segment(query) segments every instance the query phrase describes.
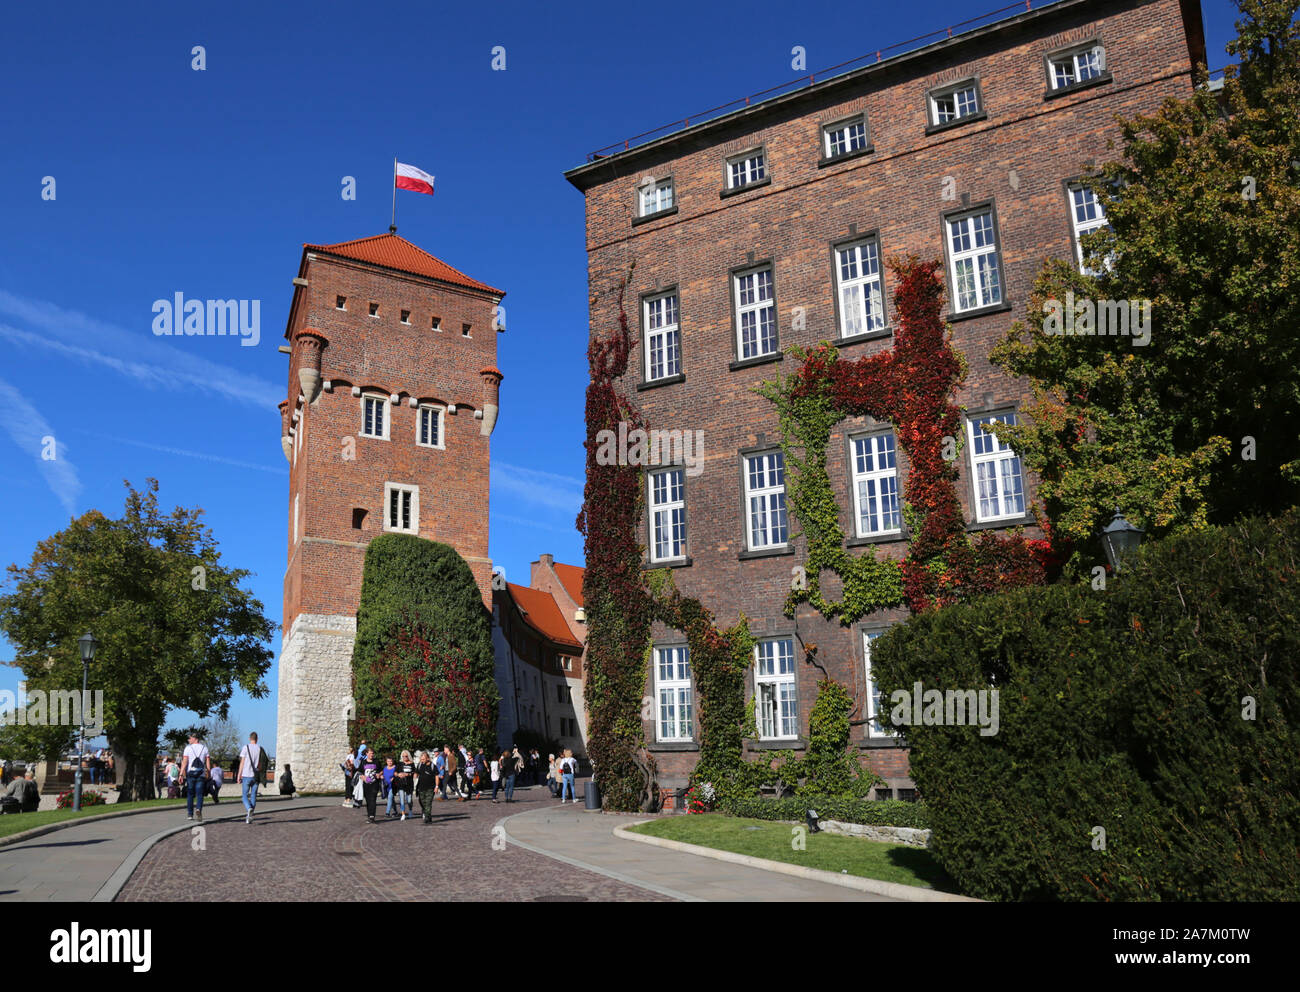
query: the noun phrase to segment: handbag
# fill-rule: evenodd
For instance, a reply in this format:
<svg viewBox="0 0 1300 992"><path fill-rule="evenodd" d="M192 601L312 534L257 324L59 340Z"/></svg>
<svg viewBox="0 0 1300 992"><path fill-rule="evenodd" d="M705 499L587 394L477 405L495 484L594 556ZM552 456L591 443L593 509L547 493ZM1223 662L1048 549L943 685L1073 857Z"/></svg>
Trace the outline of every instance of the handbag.
<svg viewBox="0 0 1300 992"><path fill-rule="evenodd" d="M365 801L364 790L363 776L359 774L354 776L355 780L353 791L353 800L359 803Z"/></svg>

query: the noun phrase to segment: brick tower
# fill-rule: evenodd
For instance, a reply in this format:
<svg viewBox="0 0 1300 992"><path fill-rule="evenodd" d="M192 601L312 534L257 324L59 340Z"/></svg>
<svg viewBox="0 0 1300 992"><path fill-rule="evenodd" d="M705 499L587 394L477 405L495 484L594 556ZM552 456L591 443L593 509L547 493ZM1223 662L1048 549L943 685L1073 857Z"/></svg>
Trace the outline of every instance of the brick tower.
<svg viewBox="0 0 1300 992"><path fill-rule="evenodd" d="M500 372L496 367L496 333L505 324L497 307L505 293L469 277L392 233L331 245L305 245L281 351L289 355L287 399L280 404L282 447L290 466L282 654L279 661L276 760L291 765L298 788L313 791L340 788L338 766L348 747L346 724L351 705L351 659L366 545L383 532L409 533L452 545L469 564L488 608L491 604L488 514L490 436L497 420Z"/></svg>

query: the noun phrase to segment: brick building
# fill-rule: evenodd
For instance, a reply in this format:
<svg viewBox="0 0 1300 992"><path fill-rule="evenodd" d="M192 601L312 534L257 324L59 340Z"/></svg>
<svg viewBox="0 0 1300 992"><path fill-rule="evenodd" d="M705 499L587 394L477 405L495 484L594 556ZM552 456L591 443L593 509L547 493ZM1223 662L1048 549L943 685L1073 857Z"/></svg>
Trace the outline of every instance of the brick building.
<svg viewBox="0 0 1300 992"><path fill-rule="evenodd" d="M351 657L366 545L382 532L410 533L452 545L469 564L488 608L491 602L491 564L488 554L489 439L498 415L497 314L503 292L460 272L392 233L331 245L304 245L282 350L289 355L287 400L280 404L282 450L291 464L282 651L279 663L277 761L292 764L297 784L308 790L339 788L337 766L348 746L346 723L351 708Z"/></svg>
<svg viewBox="0 0 1300 992"><path fill-rule="evenodd" d="M500 581L493 588L493 640L496 663L496 678L501 697L497 733L500 748L514 743L516 730L532 731L585 758L587 733L583 687L586 629L582 595L583 568L555 562L549 553L532 563L529 587Z"/></svg>
<svg viewBox="0 0 1300 992"><path fill-rule="evenodd" d="M699 597L724 626L744 613L759 641L747 693L756 695L760 738L750 749L803 748L819 671L805 661L800 642L818 644L818 658L856 697L854 734L867 763L888 782L884 795L913 795L904 743L879 724L870 679L870 642L905 611L881 611L846 629L803 606L793 621L781 613L794 567L806 559L806 546L784 508L784 468L774 407L752 389L787 368L782 349L830 339L849 360L891 347L892 288L884 259L906 253L943 260L953 341L970 366L956 401L966 411L959 488L970 531L1023 527L1033 537L1032 484L1015 454L981 428L988 419L1014 417L1026 390L989 365L989 349L1024 312L1032 280L1047 257L1076 258L1078 237L1104 222L1104 206L1073 182L1120 137L1113 117L1154 111L1166 97L1191 94L1193 65L1206 61L1198 0L1061 0L858 67L637 145L630 141L565 174L585 196L592 334L607 334L618 325L617 286L633 265L626 306L639 346L622 385L653 428L703 432L705 450L697 465L646 469L646 567L672 567L682 592ZM909 540L899 506L906 497L908 463L888 424L850 418L833 434L827 460L850 550L901 558ZM691 670L681 633L656 627L647 694L657 702L644 731L666 789L682 785L697 757Z"/></svg>

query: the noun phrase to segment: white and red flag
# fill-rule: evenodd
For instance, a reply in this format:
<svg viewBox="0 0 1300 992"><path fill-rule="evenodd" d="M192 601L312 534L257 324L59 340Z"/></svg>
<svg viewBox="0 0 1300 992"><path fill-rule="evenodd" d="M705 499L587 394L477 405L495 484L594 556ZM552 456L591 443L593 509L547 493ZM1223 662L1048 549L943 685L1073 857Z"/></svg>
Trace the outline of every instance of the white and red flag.
<svg viewBox="0 0 1300 992"><path fill-rule="evenodd" d="M409 190L432 195L434 191L434 185L435 177L411 165L395 162L395 188Z"/></svg>

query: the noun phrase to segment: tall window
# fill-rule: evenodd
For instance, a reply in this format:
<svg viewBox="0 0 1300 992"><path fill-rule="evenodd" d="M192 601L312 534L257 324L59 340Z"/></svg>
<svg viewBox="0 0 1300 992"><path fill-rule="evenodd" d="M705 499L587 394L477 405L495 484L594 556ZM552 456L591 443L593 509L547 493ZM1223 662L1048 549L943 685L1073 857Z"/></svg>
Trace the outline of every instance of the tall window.
<svg viewBox="0 0 1300 992"><path fill-rule="evenodd" d="M737 315L738 355L741 360L776 353L776 320L774 300L772 269L768 267L734 277L735 302Z"/></svg>
<svg viewBox="0 0 1300 992"><path fill-rule="evenodd" d="M982 211L947 221L952 284L955 303L954 310L960 312L997 304L1002 301L1000 266L994 230L992 209Z"/></svg>
<svg viewBox="0 0 1300 992"><path fill-rule="evenodd" d="M784 455L780 452L745 457L744 487L748 519L749 549L754 550L784 546L788 539L788 526L784 478Z"/></svg>
<svg viewBox="0 0 1300 992"><path fill-rule="evenodd" d="M862 537L901 532L901 524L895 436L892 432L853 440L853 477L857 536Z"/></svg>
<svg viewBox="0 0 1300 992"><path fill-rule="evenodd" d="M836 249L836 273L840 304L839 313L841 336L846 337L881 330L885 325L883 313L878 244L874 239Z"/></svg>
<svg viewBox="0 0 1300 992"><path fill-rule="evenodd" d="M656 736L658 741L687 741L693 738L693 709L689 652L686 645L654 648L656 698L658 702Z"/></svg>
<svg viewBox="0 0 1300 992"><path fill-rule="evenodd" d="M761 181L767 177L765 158L765 152L759 150L728 160L727 165L727 180L728 188L738 188Z"/></svg>
<svg viewBox="0 0 1300 992"><path fill-rule="evenodd" d="M1104 58L1102 46L1093 46L1081 50L1049 58L1049 82L1052 89L1058 89L1101 76L1103 72Z"/></svg>
<svg viewBox="0 0 1300 992"><path fill-rule="evenodd" d="M1021 461L1009 445L1005 445L991 432L984 429L987 424L1000 423L1014 426L1018 421L1014 413L985 416L969 422L972 468L975 487L977 521L985 521L1023 517L1025 512L1024 482Z"/></svg>
<svg viewBox="0 0 1300 992"><path fill-rule="evenodd" d="M651 539L650 553L652 562L684 558L686 554L686 525L684 495L684 470L679 468L651 473L649 477L649 504Z"/></svg>
<svg viewBox="0 0 1300 992"><path fill-rule="evenodd" d="M674 193L672 179L664 179L647 185L639 189L639 216L647 216L672 207L674 202Z"/></svg>
<svg viewBox="0 0 1300 992"><path fill-rule="evenodd" d="M297 543L299 536L300 495L296 494L294 498L293 519L293 539L295 544Z"/></svg>
<svg viewBox="0 0 1300 992"><path fill-rule="evenodd" d="M760 640L755 646L756 680L756 712L760 739L796 738L798 731L798 719L793 640L788 638Z"/></svg>
<svg viewBox="0 0 1300 992"><path fill-rule="evenodd" d="M386 407L388 403L388 397L366 395L362 397L361 401L363 417L362 436L375 438L388 439L388 423L386 415Z"/></svg>
<svg viewBox="0 0 1300 992"><path fill-rule="evenodd" d="M418 412L417 427L417 445L438 448L443 448L442 416L443 411L440 407L421 405Z"/></svg>
<svg viewBox="0 0 1300 992"><path fill-rule="evenodd" d="M897 736L888 718L889 708L886 701L882 699L881 692L872 674L872 643L880 637L883 631L863 631L863 650L866 672L866 684L868 688L867 712L869 737L882 738Z"/></svg>
<svg viewBox="0 0 1300 992"><path fill-rule="evenodd" d="M936 126L958 120L978 113L980 108L978 90L974 83L964 83L957 86L932 93L930 97L931 111L931 123Z"/></svg>
<svg viewBox="0 0 1300 992"><path fill-rule="evenodd" d="M385 487L385 529L389 531L417 534L419 530L418 515L418 486L387 483Z"/></svg>
<svg viewBox="0 0 1300 992"><path fill-rule="evenodd" d="M826 126L823 130L824 145L823 153L826 158L835 158L867 147L867 131L865 115L849 121Z"/></svg>
<svg viewBox="0 0 1300 992"><path fill-rule="evenodd" d="M678 305L678 297L675 292L645 300L644 318L646 358L645 365L646 381L652 381L681 374L681 362Z"/></svg>
<svg viewBox="0 0 1300 992"><path fill-rule="evenodd" d="M1105 216L1103 207L1092 190L1083 186L1071 186L1069 189L1072 225L1074 231L1076 252L1081 272L1090 275L1097 275L1098 271L1086 266L1082 240L1083 236L1107 226L1108 222ZM1109 265L1109 259L1104 263Z"/></svg>

